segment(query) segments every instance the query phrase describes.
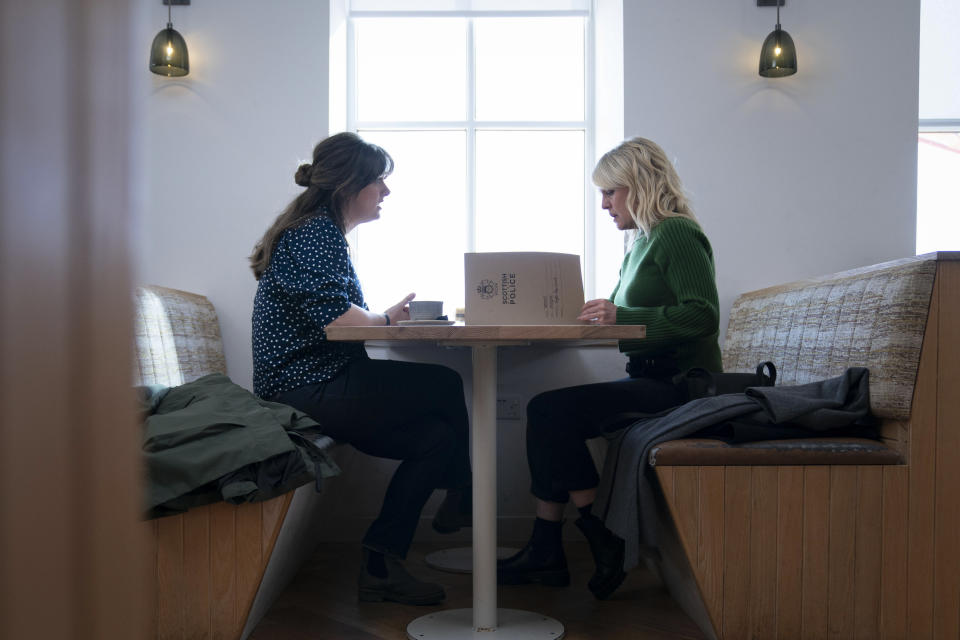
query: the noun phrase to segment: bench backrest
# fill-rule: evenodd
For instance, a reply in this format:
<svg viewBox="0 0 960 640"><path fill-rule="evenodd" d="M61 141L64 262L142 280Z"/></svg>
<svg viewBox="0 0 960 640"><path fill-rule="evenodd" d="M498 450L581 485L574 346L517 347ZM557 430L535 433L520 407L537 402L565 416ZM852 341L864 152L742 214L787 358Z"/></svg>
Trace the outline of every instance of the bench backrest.
<svg viewBox="0 0 960 640"><path fill-rule="evenodd" d="M723 352L724 371L752 371L760 361L772 360L778 368L778 384L801 384L838 375L850 366L862 366L870 369L871 411L878 417L903 421L909 417L937 262L937 254L927 254L742 294L732 306Z"/></svg>
<svg viewBox="0 0 960 640"><path fill-rule="evenodd" d="M225 359L217 316L212 304L205 296L153 285L137 287L135 293L135 348L134 385L159 384L169 386L180 385L211 373L226 373Z"/></svg>

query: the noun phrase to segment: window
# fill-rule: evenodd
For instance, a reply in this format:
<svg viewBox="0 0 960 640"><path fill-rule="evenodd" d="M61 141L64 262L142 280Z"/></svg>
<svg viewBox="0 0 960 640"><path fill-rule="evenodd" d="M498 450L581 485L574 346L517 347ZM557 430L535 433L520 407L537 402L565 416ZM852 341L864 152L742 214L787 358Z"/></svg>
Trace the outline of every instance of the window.
<svg viewBox="0 0 960 640"><path fill-rule="evenodd" d="M960 187L957 182L960 171L960 74L954 66L941 64L943 60L950 57L955 48L954 35L960 27L960 4L953 0L924 0L921 4L919 124L918 144L917 223L916 250L918 254L942 250L960 250Z"/></svg>
<svg viewBox="0 0 960 640"><path fill-rule="evenodd" d="M918 193L916 250L918 254L941 250L960 250L960 184L956 181L960 173L960 121L951 126L925 124L922 120L918 140Z"/></svg>
<svg viewBox="0 0 960 640"><path fill-rule="evenodd" d="M530 0L436 0L406 4L411 10L397 10L405 3L353 0L347 11L347 128L386 148L397 165L387 183L391 190L377 224L359 226L350 242L367 301L372 309L384 309L412 290L422 299L443 299L449 316L464 300L463 253L475 251L552 251L579 254L586 270L585 287L591 295L593 215L596 191L587 187L594 162L590 62L591 18L589 2Z"/></svg>

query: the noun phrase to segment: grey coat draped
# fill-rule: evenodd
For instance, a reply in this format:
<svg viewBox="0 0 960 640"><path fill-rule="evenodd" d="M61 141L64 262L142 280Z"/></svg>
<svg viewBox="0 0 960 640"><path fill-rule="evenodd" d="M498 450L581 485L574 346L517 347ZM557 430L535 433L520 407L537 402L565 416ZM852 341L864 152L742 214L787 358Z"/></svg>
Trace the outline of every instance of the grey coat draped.
<svg viewBox="0 0 960 640"><path fill-rule="evenodd" d="M846 428L862 421L869 413L868 369L851 367L840 376L803 385L749 388L746 392L697 399L664 413L641 419L611 436L594 512L603 519L608 528L626 541L625 569L629 570L638 564L644 549L657 546L652 470L646 462L653 446L666 441L691 436L711 427L729 427L738 441L808 436L812 433ZM830 433L815 433L822 437Z"/></svg>

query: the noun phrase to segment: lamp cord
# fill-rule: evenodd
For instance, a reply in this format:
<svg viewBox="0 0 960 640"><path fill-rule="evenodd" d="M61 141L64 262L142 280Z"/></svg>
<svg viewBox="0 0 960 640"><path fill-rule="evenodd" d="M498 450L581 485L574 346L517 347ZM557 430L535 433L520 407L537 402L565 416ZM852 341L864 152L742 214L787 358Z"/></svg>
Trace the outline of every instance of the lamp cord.
<svg viewBox="0 0 960 640"><path fill-rule="evenodd" d="M780 4L782 0L776 0L777 16L777 22L776 29L778 30L780 29L779 10Z"/></svg>
<svg viewBox="0 0 960 640"><path fill-rule="evenodd" d="M168 8L168 25L172 25L171 12L172 5L168 0L167 4ZM779 16L778 18L778 24L779 22Z"/></svg>

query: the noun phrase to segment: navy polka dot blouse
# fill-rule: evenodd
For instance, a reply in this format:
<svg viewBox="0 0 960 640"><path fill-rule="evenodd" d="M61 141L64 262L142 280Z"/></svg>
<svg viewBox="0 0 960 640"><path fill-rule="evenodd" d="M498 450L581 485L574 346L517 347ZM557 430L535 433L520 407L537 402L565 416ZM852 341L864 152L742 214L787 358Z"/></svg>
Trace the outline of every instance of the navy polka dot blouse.
<svg viewBox="0 0 960 640"><path fill-rule="evenodd" d="M296 229L289 229L282 234L272 254L269 265L261 276L254 301L252 338L254 367L253 378L254 392L259 396L268 399L281 392L329 380L352 358L367 357L362 343L326 341L325 327L348 310L351 303L366 309L360 284L348 253L348 245L342 233L328 217L317 216Z"/></svg>

